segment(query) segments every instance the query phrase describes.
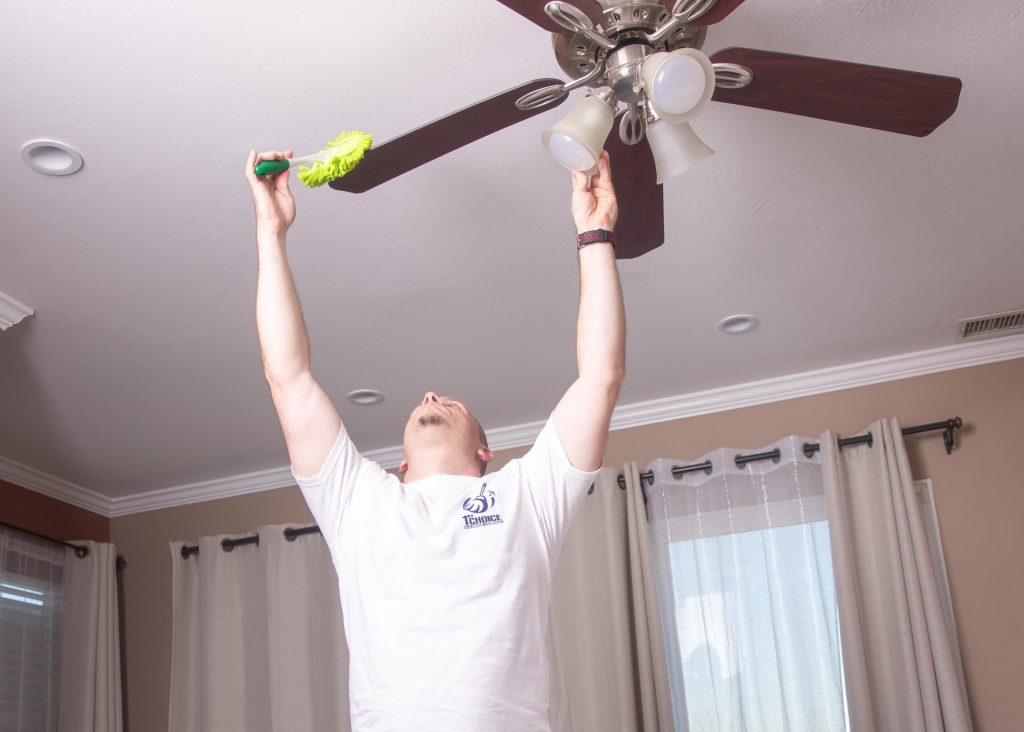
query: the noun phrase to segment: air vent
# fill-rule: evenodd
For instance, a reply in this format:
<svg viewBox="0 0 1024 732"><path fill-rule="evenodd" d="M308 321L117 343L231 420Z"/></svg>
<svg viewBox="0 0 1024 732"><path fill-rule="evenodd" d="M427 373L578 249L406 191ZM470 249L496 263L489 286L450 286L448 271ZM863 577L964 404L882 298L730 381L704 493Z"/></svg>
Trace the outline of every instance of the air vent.
<svg viewBox="0 0 1024 732"><path fill-rule="evenodd" d="M958 340L972 340L1010 335L1024 332L1024 309L1011 311L961 320L958 325Z"/></svg>

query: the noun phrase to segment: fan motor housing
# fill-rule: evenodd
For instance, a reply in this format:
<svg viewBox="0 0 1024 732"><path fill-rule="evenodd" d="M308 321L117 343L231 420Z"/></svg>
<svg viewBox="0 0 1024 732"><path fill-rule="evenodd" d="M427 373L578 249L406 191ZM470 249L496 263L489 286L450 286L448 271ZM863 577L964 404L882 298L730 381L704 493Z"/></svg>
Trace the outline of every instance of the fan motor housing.
<svg viewBox="0 0 1024 732"><path fill-rule="evenodd" d="M595 28L608 38L617 42L620 46L609 53L614 54L625 46L640 45L650 49L644 55L658 51L668 51L688 47L700 49L703 45L707 30L706 26L681 25L656 48L647 41L647 34L652 33L670 17L664 6L658 3L638 2L618 5L604 10L604 21ZM607 52L582 33L552 34L553 47L558 64L567 75L574 79L580 78L591 72L599 61Z"/></svg>

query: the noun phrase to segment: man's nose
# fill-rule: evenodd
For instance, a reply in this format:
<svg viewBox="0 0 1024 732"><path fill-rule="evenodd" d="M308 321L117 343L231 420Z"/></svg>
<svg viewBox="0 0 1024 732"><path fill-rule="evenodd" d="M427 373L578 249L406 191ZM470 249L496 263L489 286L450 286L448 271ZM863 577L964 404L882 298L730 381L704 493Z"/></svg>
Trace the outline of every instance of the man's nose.
<svg viewBox="0 0 1024 732"><path fill-rule="evenodd" d="M435 403L440 403L440 399L436 393L429 390L425 395L422 404Z"/></svg>

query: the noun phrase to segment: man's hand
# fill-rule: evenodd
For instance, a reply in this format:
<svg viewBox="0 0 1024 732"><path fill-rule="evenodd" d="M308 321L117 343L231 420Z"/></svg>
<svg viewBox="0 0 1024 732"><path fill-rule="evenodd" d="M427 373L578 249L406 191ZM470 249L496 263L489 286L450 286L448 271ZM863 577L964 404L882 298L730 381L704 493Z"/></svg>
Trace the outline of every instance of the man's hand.
<svg viewBox="0 0 1024 732"><path fill-rule="evenodd" d="M573 190L571 208L578 234L600 228L613 232L618 216L617 202L611 178L609 154L604 150L598 163L598 172L588 179L588 174L572 171Z"/></svg>
<svg viewBox="0 0 1024 732"><path fill-rule="evenodd" d="M283 151L251 152L247 160L245 174L251 187L256 217L257 231L275 235L283 235L294 221L296 210L295 202L288 184L290 171L286 171L270 176L257 176L253 170L259 162L292 157L293 151Z"/></svg>

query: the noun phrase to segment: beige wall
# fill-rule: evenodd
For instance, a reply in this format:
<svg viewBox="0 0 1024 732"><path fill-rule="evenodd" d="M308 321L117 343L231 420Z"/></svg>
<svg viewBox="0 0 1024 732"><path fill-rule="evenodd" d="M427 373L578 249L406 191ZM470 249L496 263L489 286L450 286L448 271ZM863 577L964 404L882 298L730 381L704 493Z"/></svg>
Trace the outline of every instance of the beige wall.
<svg viewBox="0 0 1024 732"><path fill-rule="evenodd" d="M815 437L826 429L852 435L879 417L896 415L903 425L931 422L958 415L966 421L958 450L946 457L938 433L907 440L916 476L933 480L974 718L980 732L997 732L1017 728L1024 653L1024 577L1018 562L1024 551L1024 478L1018 458L1024 448L1024 359L625 430L612 433L605 464L618 465L632 459L643 465L661 456L687 461L717 447L757 448L789 433ZM297 489L285 489L112 519L110 536L129 563L123 574L128 732L153 732L166 729L170 655L170 541L222 533L243 533L265 524L312 520ZM523 450L500 452L491 468L496 468Z"/></svg>

